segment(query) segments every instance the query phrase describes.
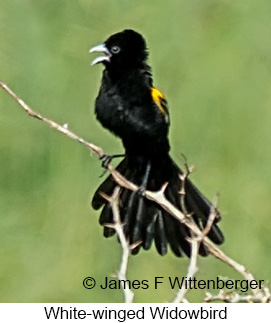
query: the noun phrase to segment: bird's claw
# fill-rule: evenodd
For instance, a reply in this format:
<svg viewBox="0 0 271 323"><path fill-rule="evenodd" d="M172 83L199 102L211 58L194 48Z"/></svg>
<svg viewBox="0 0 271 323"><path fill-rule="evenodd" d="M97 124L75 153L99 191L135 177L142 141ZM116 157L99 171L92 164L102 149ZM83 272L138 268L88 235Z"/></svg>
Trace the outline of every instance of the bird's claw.
<svg viewBox="0 0 271 323"><path fill-rule="evenodd" d="M112 161L113 157L111 155L103 154L100 158L100 159L102 162L102 167L106 169L107 169L110 162Z"/></svg>

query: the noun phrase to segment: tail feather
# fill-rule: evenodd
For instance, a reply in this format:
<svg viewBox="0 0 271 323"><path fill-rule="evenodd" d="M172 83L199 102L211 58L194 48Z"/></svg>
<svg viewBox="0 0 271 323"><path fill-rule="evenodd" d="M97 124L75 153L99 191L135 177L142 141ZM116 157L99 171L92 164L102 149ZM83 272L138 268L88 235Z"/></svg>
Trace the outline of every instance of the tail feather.
<svg viewBox="0 0 271 323"><path fill-rule="evenodd" d="M131 244L131 236L130 236L135 220L135 214L137 210L138 206L138 196L136 192L131 192L131 193L127 198L126 206L123 210L121 214L122 214L122 221L125 226L124 227L124 231L125 233L129 238Z"/></svg>
<svg viewBox="0 0 271 323"><path fill-rule="evenodd" d="M155 222L153 221L147 225L143 234L143 240L142 245L143 249L148 250L149 250L152 244L154 238L155 232Z"/></svg>
<svg viewBox="0 0 271 323"><path fill-rule="evenodd" d="M167 252L167 246L168 242L166 234L166 229L163 216L161 210L158 210L158 212L155 223L155 235L154 233L155 245L157 250L160 255L165 255Z"/></svg>
<svg viewBox="0 0 271 323"><path fill-rule="evenodd" d="M102 211L99 219L99 223L104 226L104 235L106 238L114 235L115 231L114 229L106 225L113 223L113 215L112 210L109 204L105 204Z"/></svg>
<svg viewBox="0 0 271 323"><path fill-rule="evenodd" d="M146 215L144 219L142 235L142 245L143 249L147 250L150 249L152 243L154 239L155 231L155 218L157 214L157 209L155 205L150 201L146 199L144 201L145 203Z"/></svg>
<svg viewBox="0 0 271 323"><path fill-rule="evenodd" d="M134 224L130 229L130 242L133 243L134 243L141 240L142 239L143 229L143 224L144 218L146 215L146 210L144 198L143 196L139 196L138 201L138 205L136 213L134 219Z"/></svg>
<svg viewBox="0 0 271 323"><path fill-rule="evenodd" d="M175 224L166 217L168 216L164 216L165 228L166 235L170 246L173 253L178 257L182 257L183 255L183 250L182 246L178 243L178 238L176 234L176 229L174 225L177 225Z"/></svg>
<svg viewBox="0 0 271 323"><path fill-rule="evenodd" d="M174 254L178 257L185 255L190 256L191 252L191 246L189 241L190 231L187 227L169 214L159 206L148 200L139 193L122 188L119 199L119 204L121 221L124 225L124 232L130 244L140 242L141 244L133 250L133 254L137 254L141 246L147 251L151 246L153 241L159 254L165 255L169 245ZM168 183L165 193L168 200L178 208L183 211L181 205L180 189L182 184L179 176L182 172L169 156L162 156L165 158L156 159L151 162L151 170L147 184L147 189L152 190L159 190L164 183ZM186 179L185 186L185 205L187 212L191 213L194 220L201 230L206 226L211 210L211 204L192 183L189 179ZM103 206L99 221L101 225L105 225L109 223L113 223L113 215L109 204L101 194L101 192L110 196L117 185L111 174L99 187L95 193L92 202L93 209L98 209ZM117 169L125 178L139 186L141 185L146 167L146 159L143 158L139 159L125 157L117 167ZM216 244L221 244L224 240L223 235L217 224L220 219L220 215L217 210L217 216L207 236ZM115 233L114 229L104 226L104 237L110 237ZM205 246L201 244L199 250L200 255L204 256L208 255L208 251Z"/></svg>

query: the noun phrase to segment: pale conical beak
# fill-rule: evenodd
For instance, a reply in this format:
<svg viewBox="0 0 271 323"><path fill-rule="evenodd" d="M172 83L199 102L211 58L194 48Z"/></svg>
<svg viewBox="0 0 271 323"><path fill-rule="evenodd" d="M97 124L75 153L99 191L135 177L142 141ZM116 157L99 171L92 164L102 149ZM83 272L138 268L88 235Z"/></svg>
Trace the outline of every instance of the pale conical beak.
<svg viewBox="0 0 271 323"><path fill-rule="evenodd" d="M105 44L99 44L99 45L92 47L89 51L89 53L97 52L101 52L105 54L104 56L100 56L96 58L92 61L91 65L94 65L99 63L110 62L110 59L111 55Z"/></svg>

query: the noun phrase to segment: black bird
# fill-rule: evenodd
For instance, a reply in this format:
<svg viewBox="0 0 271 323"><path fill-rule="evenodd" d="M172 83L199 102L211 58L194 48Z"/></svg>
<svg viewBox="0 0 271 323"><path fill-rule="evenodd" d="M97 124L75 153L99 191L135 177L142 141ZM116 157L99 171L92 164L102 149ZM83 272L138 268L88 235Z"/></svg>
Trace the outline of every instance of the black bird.
<svg viewBox="0 0 271 323"><path fill-rule="evenodd" d="M119 202L121 220L124 225L124 232L130 244L140 242L139 246L133 249L132 253L137 253L141 247L149 249L153 241L159 254L165 255L169 244L175 255L179 257L185 254L190 257L190 243L186 240L190 235L189 229L174 218L159 206L145 198L143 193L145 189L157 191L167 182L165 195L169 201L182 211L181 203L180 190L182 183L180 177L182 172L169 155L170 146L168 141L169 115L165 97L153 84L151 69L147 62L148 53L145 40L140 34L132 30L126 30L112 35L103 44L93 47L90 52L101 52L105 55L95 58L92 64L103 63L104 67L101 85L95 104L95 113L102 126L108 129L122 140L125 151L125 157L116 168L124 177L138 186L140 191L135 192L122 188ZM187 212L191 213L195 222L203 230L210 214L211 204L187 178L185 185L185 203ZM115 233L114 229L105 225L113 223L113 215L109 204L100 193L111 196L117 184L110 175L97 189L92 200L92 205L95 210L103 207L99 221L104 227L104 237L110 237ZM224 240L223 235L216 223L221 219L218 210L216 217L208 236L215 244L221 244ZM203 244L200 248L200 254L204 256L209 254Z"/></svg>

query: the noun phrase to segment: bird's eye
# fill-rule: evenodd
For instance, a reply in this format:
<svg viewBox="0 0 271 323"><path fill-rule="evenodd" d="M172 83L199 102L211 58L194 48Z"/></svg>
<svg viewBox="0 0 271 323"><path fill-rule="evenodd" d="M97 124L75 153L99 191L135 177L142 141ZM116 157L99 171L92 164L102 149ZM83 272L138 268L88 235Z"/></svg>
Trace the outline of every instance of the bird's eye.
<svg viewBox="0 0 271 323"><path fill-rule="evenodd" d="M120 47L118 46L112 46L111 50L112 54L118 54L120 51Z"/></svg>

